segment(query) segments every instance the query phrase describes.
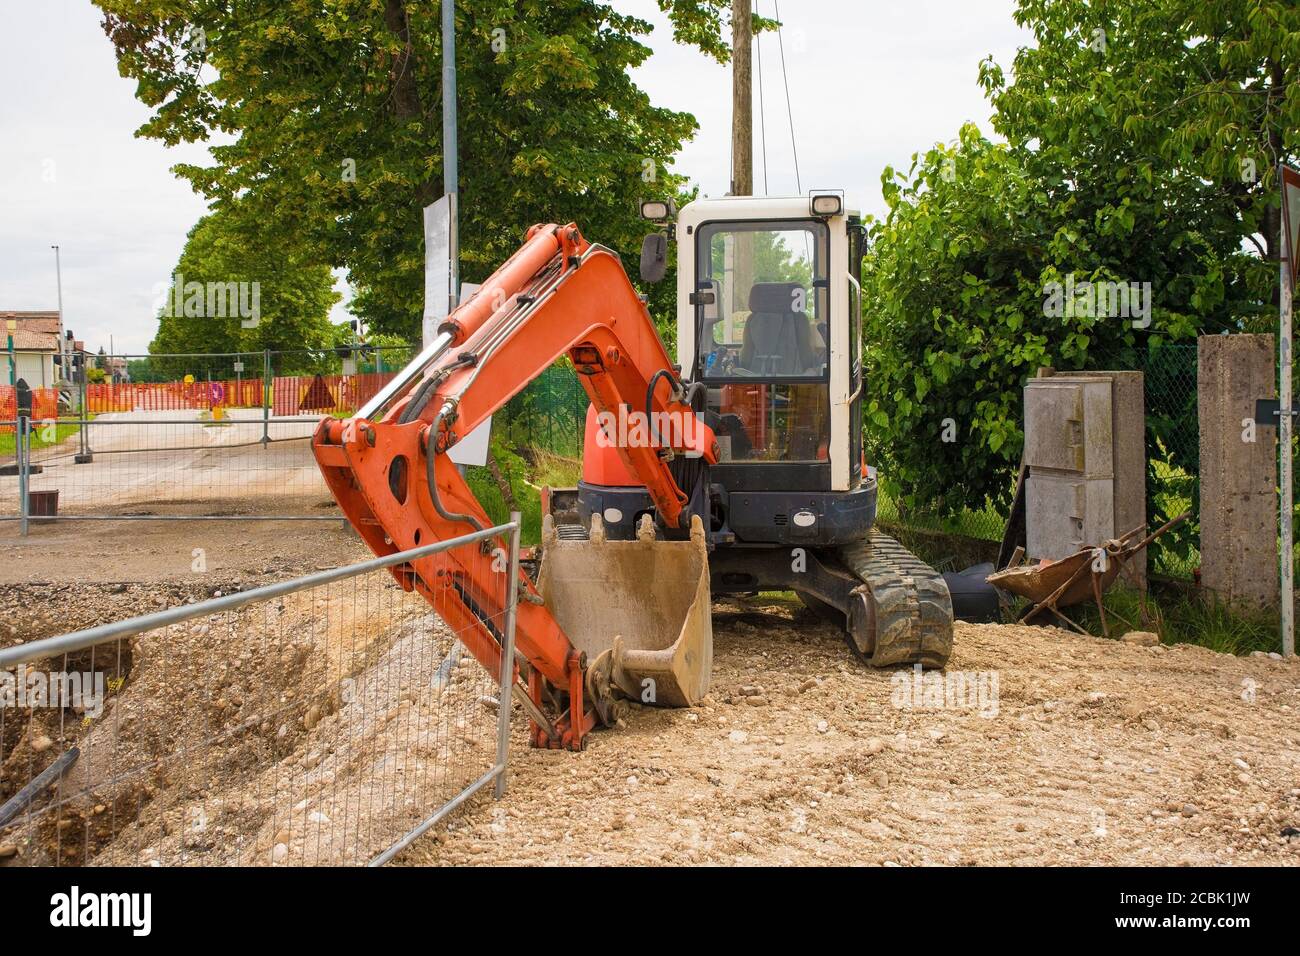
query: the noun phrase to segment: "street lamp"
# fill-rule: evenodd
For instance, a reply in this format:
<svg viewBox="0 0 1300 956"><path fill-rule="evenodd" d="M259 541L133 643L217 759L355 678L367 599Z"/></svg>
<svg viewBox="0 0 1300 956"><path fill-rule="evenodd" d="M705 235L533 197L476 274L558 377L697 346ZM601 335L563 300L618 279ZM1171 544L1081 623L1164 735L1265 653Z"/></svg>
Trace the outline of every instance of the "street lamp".
<svg viewBox="0 0 1300 956"><path fill-rule="evenodd" d="M16 387L16 360L14 336L17 326L16 320L13 317L6 320L7 332L7 348L9 359L9 369L10 387Z"/></svg>

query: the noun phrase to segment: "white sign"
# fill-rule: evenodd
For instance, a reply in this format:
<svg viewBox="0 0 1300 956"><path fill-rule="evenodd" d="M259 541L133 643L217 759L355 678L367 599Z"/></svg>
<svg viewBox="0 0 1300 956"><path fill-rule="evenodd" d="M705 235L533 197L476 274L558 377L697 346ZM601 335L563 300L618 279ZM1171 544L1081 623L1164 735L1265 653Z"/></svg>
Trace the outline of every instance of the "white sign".
<svg viewBox="0 0 1300 956"><path fill-rule="evenodd" d="M237 373L242 373L244 370L244 365L242 361L235 361L233 364L233 371Z"/></svg>
<svg viewBox="0 0 1300 956"><path fill-rule="evenodd" d="M486 462L489 446L491 427L490 416L471 432L451 447L447 453L453 462L459 465L467 465L484 466Z"/></svg>
<svg viewBox="0 0 1300 956"><path fill-rule="evenodd" d="M490 416L448 452L451 458L456 464L482 466L486 464L491 428L491 418ZM481 287L480 283L461 283L461 303L468 302Z"/></svg>
<svg viewBox="0 0 1300 956"><path fill-rule="evenodd" d="M423 209L425 254L425 291L422 327L423 344L426 348L437 335L437 328L450 312L452 298L450 257L456 220L454 195L446 195Z"/></svg>

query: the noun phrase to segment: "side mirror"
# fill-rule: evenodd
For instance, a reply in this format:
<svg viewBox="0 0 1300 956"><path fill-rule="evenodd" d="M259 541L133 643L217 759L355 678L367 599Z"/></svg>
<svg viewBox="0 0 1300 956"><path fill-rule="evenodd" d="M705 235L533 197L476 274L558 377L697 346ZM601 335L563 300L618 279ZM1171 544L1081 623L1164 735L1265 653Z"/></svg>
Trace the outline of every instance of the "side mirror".
<svg viewBox="0 0 1300 956"><path fill-rule="evenodd" d="M643 281L652 284L657 283L662 280L666 272L667 264L668 241L665 233L652 233L644 237L641 253L640 264L640 276Z"/></svg>

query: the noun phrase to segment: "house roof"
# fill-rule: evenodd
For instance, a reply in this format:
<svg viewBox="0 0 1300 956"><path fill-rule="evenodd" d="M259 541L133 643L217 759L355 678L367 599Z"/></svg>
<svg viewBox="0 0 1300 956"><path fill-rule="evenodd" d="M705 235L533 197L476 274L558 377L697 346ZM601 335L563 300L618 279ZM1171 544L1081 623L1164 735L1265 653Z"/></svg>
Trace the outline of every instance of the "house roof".
<svg viewBox="0 0 1300 956"><path fill-rule="evenodd" d="M32 351L59 352L59 342L57 334L31 331L20 327L13 334L15 351ZM5 331L0 328L0 336L8 336ZM0 345L7 344L7 338L0 342Z"/></svg>
<svg viewBox="0 0 1300 956"><path fill-rule="evenodd" d="M60 313L56 311L0 311L0 327L10 319L14 319L19 329L24 329L28 331L57 335L61 334L62 328Z"/></svg>

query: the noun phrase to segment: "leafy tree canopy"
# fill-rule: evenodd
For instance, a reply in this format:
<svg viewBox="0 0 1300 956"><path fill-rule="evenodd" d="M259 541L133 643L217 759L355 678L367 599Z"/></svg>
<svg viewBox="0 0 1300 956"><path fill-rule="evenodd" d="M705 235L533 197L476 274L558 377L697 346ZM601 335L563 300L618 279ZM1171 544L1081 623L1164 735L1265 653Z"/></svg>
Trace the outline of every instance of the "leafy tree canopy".
<svg viewBox="0 0 1300 956"><path fill-rule="evenodd" d="M299 252L265 235L243 215L242 205L229 205L201 219L190 232L160 310L158 330L148 349L154 354L316 350L330 348L344 340L345 327L331 324L328 313L338 298L329 267L303 259ZM155 372L189 371L182 361L172 370L164 359L153 362Z"/></svg>
<svg viewBox="0 0 1300 956"><path fill-rule="evenodd" d="M297 0L248 0L234 8L218 0L97 0L123 75L138 80L137 97L154 111L139 133L172 144L227 134L211 147L212 165L176 168L219 208L236 200L271 243L285 243L330 266L345 268L358 291L353 306L375 330L417 338L423 297L422 208L442 193L440 3L435 0L337 0L325 5ZM456 3L462 279L480 281L516 249L527 227L537 222L575 220L592 239L634 256L645 229L635 202L641 196L682 196L684 181L666 167L697 125L690 115L656 107L627 74L651 54L641 40L652 27L598 0L471 0ZM719 25L717 3L688 3L673 16L680 37L709 47ZM671 291L666 282L652 291L652 306Z"/></svg>
<svg viewBox="0 0 1300 956"><path fill-rule="evenodd" d="M868 431L890 486L910 504L948 511L1006 501L1021 448L1020 385L1039 367L1117 367L1116 359L1210 332L1267 329L1272 321L1277 265L1262 258L1276 255L1277 207L1274 163L1291 157L1300 101L1295 82L1300 14L1291 3L1242 0L1210 5L1184 0L1021 0L1015 18L1033 32L1036 43L1016 54L1012 80L991 60L982 63L979 76L995 107L994 126L1009 142L997 146L968 125L955 144L916 155L906 174L887 169L881 179L889 213L869 226L869 250L863 273ZM1130 287L1150 288L1150 315L1136 317L1098 306L1097 290ZM1177 433L1189 410L1159 407L1160 394L1148 393L1149 419ZM1053 291L1071 288L1077 295L1054 310ZM947 419L957 428L956 441L942 441ZM1168 434L1154 434L1151 448L1170 444Z"/></svg>

